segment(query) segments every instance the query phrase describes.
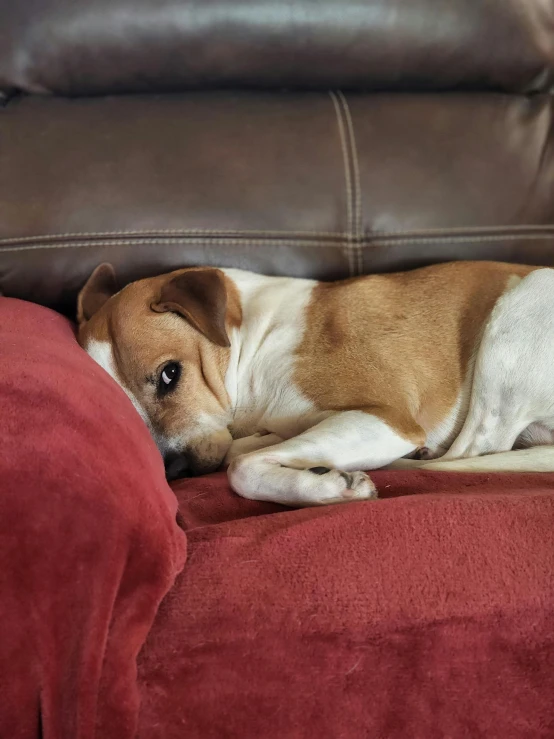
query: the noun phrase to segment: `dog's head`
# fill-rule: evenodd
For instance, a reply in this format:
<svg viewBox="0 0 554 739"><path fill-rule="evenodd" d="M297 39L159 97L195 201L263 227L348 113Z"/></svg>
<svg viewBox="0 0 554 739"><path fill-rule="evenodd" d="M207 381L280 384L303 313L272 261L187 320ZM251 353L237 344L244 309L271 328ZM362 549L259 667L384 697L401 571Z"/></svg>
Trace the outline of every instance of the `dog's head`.
<svg viewBox="0 0 554 739"><path fill-rule="evenodd" d="M123 388L148 426L164 458L168 477L175 478L186 472L201 474L219 467L230 445L230 399L225 387L225 377L230 355L229 328L240 324L240 302L231 282L220 270L212 268L193 268L135 282L118 291L112 265L102 264L93 273L78 296L79 343Z"/></svg>

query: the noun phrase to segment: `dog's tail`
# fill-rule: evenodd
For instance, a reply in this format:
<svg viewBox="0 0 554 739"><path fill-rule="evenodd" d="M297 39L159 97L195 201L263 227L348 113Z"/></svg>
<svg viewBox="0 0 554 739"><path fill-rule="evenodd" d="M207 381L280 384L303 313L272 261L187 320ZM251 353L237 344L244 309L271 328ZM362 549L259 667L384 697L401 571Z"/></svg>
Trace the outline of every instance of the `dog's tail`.
<svg viewBox="0 0 554 739"><path fill-rule="evenodd" d="M434 471L487 472L554 472L554 447L545 445L520 450L503 452L476 457L456 459L417 460L401 459L387 466L388 469L410 469L415 468Z"/></svg>

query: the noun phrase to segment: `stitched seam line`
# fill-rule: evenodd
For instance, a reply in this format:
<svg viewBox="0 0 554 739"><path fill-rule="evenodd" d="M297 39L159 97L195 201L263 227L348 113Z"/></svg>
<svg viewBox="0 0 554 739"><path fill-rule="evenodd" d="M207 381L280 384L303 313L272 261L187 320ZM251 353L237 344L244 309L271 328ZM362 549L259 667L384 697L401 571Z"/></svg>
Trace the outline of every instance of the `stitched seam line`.
<svg viewBox="0 0 554 739"><path fill-rule="evenodd" d="M554 231L554 224L518 224L513 225L497 226L467 226L431 228L407 231L391 231L375 230L368 234L368 238L401 236L408 237L429 236L433 235L438 236L442 234L448 235L457 233L461 235L475 233L488 234L533 231Z"/></svg>
<svg viewBox="0 0 554 739"><path fill-rule="evenodd" d="M21 237L8 237L0 238L0 244L13 245L37 242L46 242L64 239L113 238L115 243L118 236L133 237L150 236L154 239L158 236L173 236L176 242L179 237L190 239L197 236L203 239L207 237L219 237L244 235L251 238L259 235L261 241L266 236L274 236L284 239L289 237L293 239L298 236L320 238L327 238L331 240L344 241L348 234L342 232L244 231L223 230L219 231L196 229L184 230L135 231L84 232L49 234ZM532 233L554 234L554 224L532 225L490 226L476 227L469 226L445 228L433 228L417 231L373 231L362 239L366 241L378 241L394 240L398 237L412 240L426 238L438 239L444 233L445 237L467 239L470 234L480 234L482 238L492 235L508 238L513 238L528 234L530 238L537 237Z"/></svg>
<svg viewBox="0 0 554 739"><path fill-rule="evenodd" d="M5 253L22 251L45 250L71 248L88 248L109 246L156 245L169 245L180 246L180 241L173 239L127 239L123 240L97 241L84 241L40 244L29 244L3 248L0 249L0 257ZM489 242L510 241L523 238L529 240L543 240L554 239L554 232L550 233L532 233L492 234L480 236L460 236L443 238L439 237L394 239L393 243L402 245L411 244L475 243ZM298 240L293 242L280 240L240 239L218 239L210 238L200 240L199 245L217 245L248 246L252 245L263 246L286 246L314 248L335 248L337 244ZM369 249L387 244L387 238L368 237L362 247Z"/></svg>
<svg viewBox="0 0 554 739"><path fill-rule="evenodd" d="M0 238L0 244L13 245L37 242L46 242L64 239L113 238L115 242L119 236L132 237L144 237L171 236L177 241L179 237L190 239L197 236L203 239L211 237L239 236L244 233L245 238L260 236L260 241L265 236L275 236L283 239L296 236L333 239L342 242L348 235L344 232L260 231L246 231L189 229L191 230L121 231L99 232L83 232L37 235L33 236ZM491 234L499 237L512 238L528 234L530 238L534 237L534 233L554 234L554 224L526 224L505 226L468 226L445 228L433 228L410 231L373 231L362 239L366 241L384 240L393 240L397 237L413 240L427 237L436 239L442 235L446 237L466 239L472 234L477 234L484 238Z"/></svg>
<svg viewBox="0 0 554 739"><path fill-rule="evenodd" d="M459 236L443 237L439 236L427 238L423 237L405 238L395 238L390 240L392 244L422 244L435 243L439 244L450 243L476 243L487 242L510 241L521 239L531 240L550 239L554 239L554 233L530 233L528 234L516 233L510 234L494 234L479 236ZM389 239L377 237L370 237L364 247L370 248L382 245L387 245Z"/></svg>
<svg viewBox="0 0 554 739"><path fill-rule="evenodd" d="M338 97L334 92L330 91L329 94L334 106L338 128L343 158L346 188L347 214L347 231L345 243L349 268L350 276L354 276L356 272L354 264L352 244L353 228L353 201L352 176L345 129L341 107Z"/></svg>
<svg viewBox="0 0 554 739"><path fill-rule="evenodd" d="M29 244L4 248L0 248L0 258L3 253L11 252L73 248L89 248L101 246L109 246L113 247L135 245L170 245L179 246L183 242L173 239L126 239L122 240L79 242L70 242L39 244ZM240 239L216 239L210 238L200 240L199 245L217 245L248 246L253 245L262 246L295 246L319 248L334 248L336 244L311 241L304 241L298 240L293 242L280 240Z"/></svg>
<svg viewBox="0 0 554 739"><path fill-rule="evenodd" d="M54 241L58 239L69 239L108 238L122 236L137 237L150 236L154 238L158 236L169 236L191 238L195 236L206 237L244 236L246 238L272 236L283 238L302 236L342 241L348 237L347 233L339 231L245 231L226 229L219 231L208 229L161 229L154 231L85 231L71 233L47 234L38 234L34 236L25 236L5 237L0 239L0 244L23 244L35 241L41 242ZM512 234L518 234L530 231L554 232L554 224L547 223L542 225L526 224L507 226L454 226L447 228L429 228L413 231L373 231L365 237L366 240L383 239L392 239L398 236L409 238L458 234L460 238L465 238L465 234L504 234L508 237Z"/></svg>
<svg viewBox="0 0 554 739"><path fill-rule="evenodd" d="M353 122L350 109L345 95L340 90L336 93L341 103L348 130L350 145L350 152L352 160L352 165L354 192L353 198L354 202L353 227L352 231L353 235L353 244L354 253L353 258L356 264L357 274L363 274L362 225L362 205L359 162Z"/></svg>
<svg viewBox="0 0 554 739"><path fill-rule="evenodd" d="M98 232L82 232L49 234L9 238L0 238L0 244L7 243L23 243L35 241L47 241L60 239L101 238L106 238L122 236L126 237L163 236L185 237L200 236L211 236L222 237L226 235L252 237L256 236L299 237L329 238L339 240L344 239L344 234L340 232L296 231L262 230L221 230L199 229L187 229L179 230L161 229L159 230L129 230Z"/></svg>

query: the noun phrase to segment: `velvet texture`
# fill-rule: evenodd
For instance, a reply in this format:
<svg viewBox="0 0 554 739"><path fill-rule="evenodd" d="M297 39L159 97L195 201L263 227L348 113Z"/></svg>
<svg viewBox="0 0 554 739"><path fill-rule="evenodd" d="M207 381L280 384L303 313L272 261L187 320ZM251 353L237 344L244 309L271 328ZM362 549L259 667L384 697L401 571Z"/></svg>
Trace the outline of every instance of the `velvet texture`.
<svg viewBox="0 0 554 739"><path fill-rule="evenodd" d="M189 537L188 562L162 606L138 662L142 697L139 739L446 739L551 739L554 735L554 475L475 475L382 471L374 474L382 500L295 511L240 499L230 492L223 474L184 481L175 486Z"/></svg>
<svg viewBox="0 0 554 739"><path fill-rule="evenodd" d="M70 322L43 307L0 297L0 738L5 739L130 739L135 736L138 707L136 656L148 633L159 604L184 562L186 536L175 523L176 501L165 482L162 462L146 428L122 390L77 346Z"/></svg>
<svg viewBox="0 0 554 739"><path fill-rule="evenodd" d="M174 487L188 541L188 559L184 569L185 535L175 524L176 500L165 483L161 460L145 427L121 389L76 345L70 324L46 308L0 298L0 739L9 739L331 739L552 739L554 728L554 475L464 475L416 472L374 472L381 500L300 511L244 500L230 492L224 473L179 482Z"/></svg>

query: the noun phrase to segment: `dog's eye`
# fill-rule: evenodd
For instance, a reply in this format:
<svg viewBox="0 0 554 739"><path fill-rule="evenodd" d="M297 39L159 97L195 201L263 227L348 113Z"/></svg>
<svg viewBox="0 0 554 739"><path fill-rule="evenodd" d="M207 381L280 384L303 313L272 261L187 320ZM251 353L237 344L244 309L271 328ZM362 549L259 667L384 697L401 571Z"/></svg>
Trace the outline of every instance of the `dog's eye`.
<svg viewBox="0 0 554 739"><path fill-rule="evenodd" d="M181 367L179 363L175 362L171 362L165 366L160 375L158 389L160 394L164 394L171 390L176 386L181 374Z"/></svg>

